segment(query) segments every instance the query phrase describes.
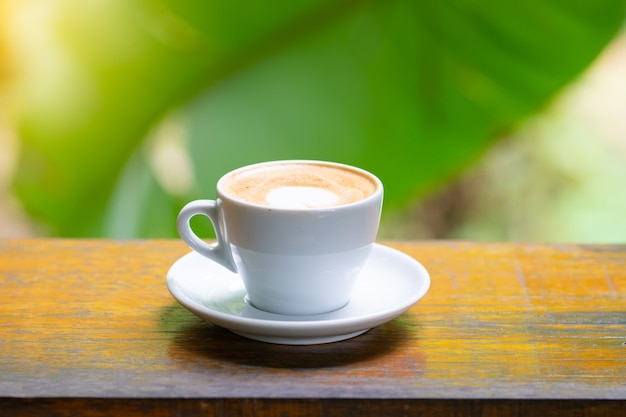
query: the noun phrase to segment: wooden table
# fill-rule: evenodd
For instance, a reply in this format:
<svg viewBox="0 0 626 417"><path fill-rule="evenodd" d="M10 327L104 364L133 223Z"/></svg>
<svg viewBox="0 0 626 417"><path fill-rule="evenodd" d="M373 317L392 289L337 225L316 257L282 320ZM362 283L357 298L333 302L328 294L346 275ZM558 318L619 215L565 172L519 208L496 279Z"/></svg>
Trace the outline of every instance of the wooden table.
<svg viewBox="0 0 626 417"><path fill-rule="evenodd" d="M331 416L366 415L455 415L619 416L626 414L626 246L562 245L444 242L382 242L407 253L424 263L432 277L430 293L404 315L357 338L332 344L308 346L284 346L251 341L202 321L174 302L165 285L165 275L171 263L190 250L178 240L129 241L36 239L32 240L0 240L0 416L141 415L161 416L224 415L302 416L315 414Z"/></svg>

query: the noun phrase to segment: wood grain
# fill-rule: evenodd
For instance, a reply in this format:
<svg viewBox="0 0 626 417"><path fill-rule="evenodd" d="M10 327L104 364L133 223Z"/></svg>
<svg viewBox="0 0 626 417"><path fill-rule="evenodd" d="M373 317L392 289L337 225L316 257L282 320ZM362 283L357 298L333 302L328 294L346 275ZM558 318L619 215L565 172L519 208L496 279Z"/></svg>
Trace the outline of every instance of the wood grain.
<svg viewBox="0 0 626 417"><path fill-rule="evenodd" d="M165 275L171 263L190 250L177 240L134 241L33 239L0 241L0 415L21 415L50 414L71 415L71 409L89 408L92 414L118 408L129 415L157 407L165 415L189 415L204 410L211 416L239 409L238 415L273 415L306 413L333 415L330 409L366 415L383 406L385 410L432 415L445 412L456 415L518 415L524 411L552 416L569 409L565 415L613 415L626 404L626 246L537 245L502 243L436 242L381 242L416 257L431 273L432 287L427 296L404 315L357 338L333 344L310 346L283 346L251 341L202 321L177 304L165 288Z"/></svg>

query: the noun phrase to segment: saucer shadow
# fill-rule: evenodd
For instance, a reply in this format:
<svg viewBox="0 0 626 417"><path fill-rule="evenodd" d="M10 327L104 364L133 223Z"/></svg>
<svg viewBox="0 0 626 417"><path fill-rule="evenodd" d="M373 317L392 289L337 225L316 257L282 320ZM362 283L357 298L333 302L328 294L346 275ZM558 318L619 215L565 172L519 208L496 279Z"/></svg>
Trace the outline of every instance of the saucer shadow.
<svg viewBox="0 0 626 417"><path fill-rule="evenodd" d="M225 329L206 322L196 317L181 306L177 304L165 308L161 315L162 330L171 334L172 340L168 353L171 359L178 363L196 366L205 361L208 367L215 361L224 361L240 365L271 368L293 369L298 368L318 368L344 366L348 364L371 360L390 353L397 349L411 337L415 337L415 323L409 323L402 316L354 338L332 343L300 346L273 344L251 340L235 334Z"/></svg>

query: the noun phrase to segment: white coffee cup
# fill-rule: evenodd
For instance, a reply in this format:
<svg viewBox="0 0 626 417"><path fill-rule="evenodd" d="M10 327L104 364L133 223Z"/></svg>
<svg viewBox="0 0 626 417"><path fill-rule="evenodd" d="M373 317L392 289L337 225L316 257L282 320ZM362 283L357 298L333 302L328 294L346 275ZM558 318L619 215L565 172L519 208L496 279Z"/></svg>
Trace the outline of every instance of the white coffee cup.
<svg viewBox="0 0 626 417"><path fill-rule="evenodd" d="M304 315L325 313L341 308L349 302L352 289L371 251L377 234L382 207L383 189L381 181L374 175L361 169L342 164L319 161L294 160L267 162L243 167L226 174L217 182L217 200L193 200L181 210L177 220L177 226L180 236L192 249L241 276L251 305L261 310L286 315ZM217 243L209 244L198 237L190 227L190 219L197 215L208 216L215 230Z"/></svg>

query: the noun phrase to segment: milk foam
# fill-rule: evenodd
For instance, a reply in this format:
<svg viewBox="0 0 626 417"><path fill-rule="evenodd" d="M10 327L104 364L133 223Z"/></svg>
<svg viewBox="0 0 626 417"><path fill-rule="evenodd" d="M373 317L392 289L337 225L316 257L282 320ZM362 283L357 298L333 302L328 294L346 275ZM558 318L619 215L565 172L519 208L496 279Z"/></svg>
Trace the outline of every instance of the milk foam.
<svg viewBox="0 0 626 417"><path fill-rule="evenodd" d="M337 205L341 200L340 196L328 190L313 187L299 186L287 186L271 190L266 196L266 202L272 207L290 209L298 209L327 207Z"/></svg>
<svg viewBox="0 0 626 417"><path fill-rule="evenodd" d="M355 170L321 163L278 163L257 166L235 172L225 178L221 183L223 190L228 194L244 201L276 208L295 209L320 208L349 204L365 198L374 193L378 186L371 178Z"/></svg>

